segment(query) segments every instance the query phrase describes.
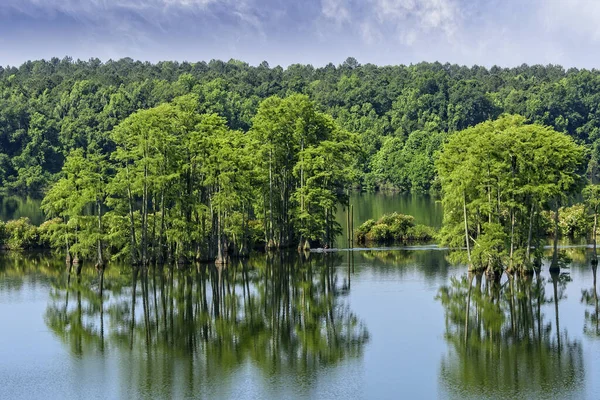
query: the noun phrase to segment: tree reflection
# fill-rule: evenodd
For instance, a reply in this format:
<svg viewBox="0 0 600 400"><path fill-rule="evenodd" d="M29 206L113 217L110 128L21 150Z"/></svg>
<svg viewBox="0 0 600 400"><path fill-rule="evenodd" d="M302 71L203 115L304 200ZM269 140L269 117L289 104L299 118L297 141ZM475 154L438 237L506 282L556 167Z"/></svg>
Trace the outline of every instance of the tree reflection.
<svg viewBox="0 0 600 400"><path fill-rule="evenodd" d="M451 344L449 354L442 359L440 373L444 383L450 391L463 397L485 398L512 397L525 394L561 393L577 390L584 376L581 343L570 339L566 331L560 330L558 302L564 297L564 289L570 279L567 274L552 273L550 279L553 291L549 296L546 292L546 279L540 275L489 279L480 274L452 278L450 284L441 288L438 297L445 309L446 327L446 340ZM552 318L545 315L547 310L552 310Z"/></svg>
<svg viewBox="0 0 600 400"><path fill-rule="evenodd" d="M157 374L154 378L139 384L169 386L175 378L171 376L172 363L184 361L194 366L192 374L200 378L232 371L249 361L268 375L289 371L293 375L310 375L319 367L336 364L347 358L360 356L369 336L366 328L346 304L343 297L350 291L350 270L333 268L341 260L333 254L304 257L267 254L263 257L225 266L198 264L190 269L134 269L124 273L116 268L107 269L103 280L93 270L78 277L68 275L54 280L51 300L46 311L46 323L78 356L111 348L131 349L131 354L147 361L132 364L138 377Z"/></svg>
<svg viewBox="0 0 600 400"><path fill-rule="evenodd" d="M582 290L582 295L581 302L588 306L585 313L584 333L591 337L600 338L600 329L599 316L600 312L598 291L597 286L597 270L598 266L597 263L592 263L593 281L593 287L590 289Z"/></svg>

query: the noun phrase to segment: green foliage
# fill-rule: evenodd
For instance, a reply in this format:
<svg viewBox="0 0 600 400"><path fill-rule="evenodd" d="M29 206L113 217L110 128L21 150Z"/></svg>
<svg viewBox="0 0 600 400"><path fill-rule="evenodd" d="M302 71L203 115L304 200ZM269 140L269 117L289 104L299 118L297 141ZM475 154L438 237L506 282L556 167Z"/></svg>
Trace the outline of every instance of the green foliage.
<svg viewBox="0 0 600 400"><path fill-rule="evenodd" d="M427 192L436 181L433 155L447 135L492 119L504 112L523 115L529 123L535 122L565 133L590 147L588 170L594 184L598 174L598 163L600 72L572 69L566 71L560 66L521 66L514 68L484 68L435 63L378 67L371 64L361 65L356 60L337 66L330 64L321 68L296 64L284 69L263 63L255 67L236 60L193 63L163 62L154 64L125 59L103 63L96 59L85 62L66 58L25 62L21 67L0 68L0 185L4 190L39 194L60 177L61 168L71 151L96 146L102 156L108 156L116 147L111 131L132 114L170 102L179 96L193 95L196 100L195 110L202 114L215 114L226 119L228 129L246 131L252 130L260 103L273 96L284 98L293 93L306 95L319 111L330 114L342 130L355 133L360 149L352 161L359 183L365 186Z"/></svg>
<svg viewBox="0 0 600 400"><path fill-rule="evenodd" d="M39 245L38 229L30 223L29 218L21 218L9 221L0 226L3 242L6 247L11 250L21 250L34 248Z"/></svg>
<svg viewBox="0 0 600 400"><path fill-rule="evenodd" d="M559 226L563 235L571 237L586 237L591 230L592 225L592 221L587 213L583 204L575 205L574 206L561 208L559 215Z"/></svg>
<svg viewBox="0 0 600 400"><path fill-rule="evenodd" d="M561 207L559 210L559 229L561 235L572 238L585 238L591 231L593 223L593 219L588 213L584 204L576 204L576 205L565 207ZM546 234L550 236L554 236L554 227L553 223L554 219L554 211L546 211L542 213L543 220L542 226Z"/></svg>
<svg viewBox="0 0 600 400"><path fill-rule="evenodd" d="M527 123L522 116L503 116L497 120L483 123L451 135L439 155L436 164L443 192L444 224L441 235L443 243L449 246L473 248L474 256L470 261L476 269L491 268L498 270L503 268L504 255L509 254L508 266L529 264L530 247L534 246L539 250L540 233L545 222L539 215L545 210L556 210L582 188L581 169L584 158L584 149L571 138L548 127ZM572 216L576 221L566 223L574 226L580 223L583 210L580 206ZM577 234L586 227L577 228L565 227L566 232ZM526 264L515 257L523 252L526 256Z"/></svg>
<svg viewBox="0 0 600 400"><path fill-rule="evenodd" d="M42 205L49 217L58 217L47 229L47 240L55 247L64 247L67 253L87 259L96 258L100 265L105 258L129 258L133 264L168 261L187 262L193 259L216 259L223 262L228 255L246 255L252 247L273 243L279 246L289 246L303 240L330 244L341 228L334 218L336 207L347 202L347 192L356 175L353 164L357 148L354 136L340 129L330 116L320 112L306 96L294 95L287 98L271 97L261 103L249 134L230 129L225 118L213 112L207 113L201 98L208 93L178 96L170 102L135 112L116 125L109 135L116 149L107 158L93 142L87 149L75 149L68 155L60 177L47 193ZM180 84L186 87L192 85L189 75Z"/></svg>
<svg viewBox="0 0 600 400"><path fill-rule="evenodd" d="M435 232L433 228L423 225L415 225L413 216L395 213L383 215L377 222L371 219L362 224L356 231L355 234L358 243L376 243L381 244L415 242L427 242L434 238Z"/></svg>

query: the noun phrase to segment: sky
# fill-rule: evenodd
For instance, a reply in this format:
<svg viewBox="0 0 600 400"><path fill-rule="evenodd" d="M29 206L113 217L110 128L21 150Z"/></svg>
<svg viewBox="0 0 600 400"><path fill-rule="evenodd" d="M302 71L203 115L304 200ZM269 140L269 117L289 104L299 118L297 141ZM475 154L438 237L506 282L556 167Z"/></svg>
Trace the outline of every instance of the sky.
<svg viewBox="0 0 600 400"><path fill-rule="evenodd" d="M265 60L272 66L298 63L322 66L329 63L340 64L348 57L355 57L361 64L370 63L382 65L438 61L465 65L516 66L523 64L559 64L565 67L596 68L600 66L600 0L275 0L0 0L0 65L18 65L28 60L69 57L85 60L94 57L103 61L127 57L147 61L173 60L190 62L237 59L256 65Z"/></svg>

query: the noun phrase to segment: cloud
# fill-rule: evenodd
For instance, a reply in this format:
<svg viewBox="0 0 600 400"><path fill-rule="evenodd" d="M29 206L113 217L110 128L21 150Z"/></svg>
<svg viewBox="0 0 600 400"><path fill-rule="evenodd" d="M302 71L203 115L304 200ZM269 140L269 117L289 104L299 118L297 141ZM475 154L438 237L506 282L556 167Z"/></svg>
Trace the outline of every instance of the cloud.
<svg viewBox="0 0 600 400"><path fill-rule="evenodd" d="M322 0L321 9L323 16L327 19L333 20L338 26L351 21L351 17L349 8L345 4L344 0Z"/></svg>
<svg viewBox="0 0 600 400"><path fill-rule="evenodd" d="M249 0L0 0L0 46L2 62L19 62L57 52L83 58L91 56L130 57L151 60L172 58L185 59L238 58L257 63L266 59L272 64L341 62L348 56L355 56L362 62L395 64L437 60L467 64L492 65L518 65L522 63L559 63L569 66L597 66L600 60L595 50L600 39L600 1L592 0Z"/></svg>
<svg viewBox="0 0 600 400"><path fill-rule="evenodd" d="M596 0L578 0L560 1L554 0L542 1L540 0L538 5L539 15L545 29L549 32L559 34L568 34L578 36L596 41L600 41L600 2Z"/></svg>
<svg viewBox="0 0 600 400"><path fill-rule="evenodd" d="M371 44L383 37L407 45L411 45L431 34L440 35L449 41L453 40L457 29L462 23L462 14L460 4L455 0L363 0L362 2L338 0L322 0L322 15L338 25L357 26L359 34L367 44Z"/></svg>

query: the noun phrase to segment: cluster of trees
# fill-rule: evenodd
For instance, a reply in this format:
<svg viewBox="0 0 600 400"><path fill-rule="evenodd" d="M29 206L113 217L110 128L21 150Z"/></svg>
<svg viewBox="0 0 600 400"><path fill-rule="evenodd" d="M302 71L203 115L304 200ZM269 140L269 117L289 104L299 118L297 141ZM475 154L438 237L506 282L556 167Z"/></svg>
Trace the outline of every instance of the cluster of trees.
<svg viewBox="0 0 600 400"><path fill-rule="evenodd" d="M338 67L331 64L321 68L296 64L287 68L271 67L265 62L255 67L236 60L190 63L164 62L153 64L125 59L103 63L94 58L86 62L55 58L48 60L26 62L19 67L0 67L0 186L13 191L26 192L40 191L56 178L71 151L78 148L87 149L93 142L102 154L110 154L117 147L110 133L119 123L138 110L152 108L186 94L197 95L201 113L214 113L224 118L229 129L249 132L262 101L274 95L284 98L293 93L306 94L324 112L330 114L342 129L358 134L362 152L354 160L360 184L367 186L426 191L436 185L435 152L449 133L456 132L506 113L523 115L528 122L549 126L592 148L598 148L600 112L600 72L572 69L566 71L560 66L522 66L514 68L472 67L435 63L379 67L371 64L361 65L351 57Z"/></svg>
<svg viewBox="0 0 600 400"><path fill-rule="evenodd" d="M112 129L108 135L114 149L109 153L104 152L101 145L93 141L84 148L73 149L67 156L58 181L49 189L42 205L51 220L43 225L53 247L64 249L68 260L95 259L101 269L107 258L128 258L134 264L164 263L169 260L187 262L196 259L226 261L227 254L246 255L253 246L262 245L268 248L330 244L341 229L334 217L337 206L347 204L347 190L353 180L352 160L356 158L357 148L355 137L338 127L329 115L319 112L306 95L293 95L284 99L274 96L261 102L248 133L229 128L226 118L214 113L206 113L197 95L189 94L152 108L135 112Z"/></svg>
<svg viewBox="0 0 600 400"><path fill-rule="evenodd" d="M530 270L541 257L543 249L541 242L545 237L543 210L552 210L554 218L554 259L553 268L557 266L557 241L559 234L559 209L582 190L583 183L584 147L576 143L574 139L549 127L527 123L523 116L505 116L494 121L489 121L453 134L445 144L437 160L437 167L443 191L444 221L441 237L445 244L458 248L466 246L469 265L472 270L484 270L496 274L506 269L510 272Z"/></svg>

